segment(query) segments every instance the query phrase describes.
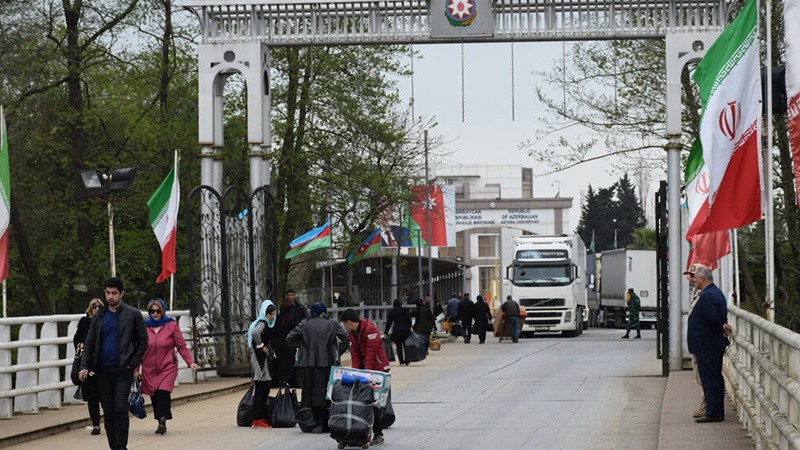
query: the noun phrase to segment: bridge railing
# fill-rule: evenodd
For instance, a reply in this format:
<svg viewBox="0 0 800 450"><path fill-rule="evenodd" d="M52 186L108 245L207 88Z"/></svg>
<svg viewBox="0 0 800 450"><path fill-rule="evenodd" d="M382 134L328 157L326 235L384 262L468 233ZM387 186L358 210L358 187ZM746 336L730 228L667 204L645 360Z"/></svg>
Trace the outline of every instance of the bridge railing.
<svg viewBox="0 0 800 450"><path fill-rule="evenodd" d="M734 306L729 306L729 319L734 331L732 344L727 351L724 366L724 371L728 384L728 389L740 420L754 439L757 449L800 449L800 433L797 428L800 420L800 334L794 332Z"/></svg>
<svg viewBox="0 0 800 450"><path fill-rule="evenodd" d="M39 413L41 409L60 409L64 404L79 403L73 396L77 388L70 380L70 373L75 353L73 338L79 321L83 314L36 316L0 319L0 419L10 419L16 414ZM170 316L177 319L190 350L193 344L190 311L171 311ZM194 375L183 360L179 358L179 375L177 383L194 382ZM198 372L197 379L204 379L215 374L207 372ZM12 336L12 327L19 327L16 336ZM65 335L63 324L67 324Z"/></svg>
<svg viewBox="0 0 800 450"><path fill-rule="evenodd" d="M73 338L79 321L84 314L34 316L0 319L0 419L10 419L16 414L37 414L43 409L58 409L67 404L81 403L73 398L77 387L70 381L70 373L75 353ZM383 332L389 305L360 305L352 307L363 318L369 318ZM177 383L189 383L217 376L215 371L200 369L195 375L182 359L178 357L179 373ZM195 344L190 311L170 311L169 315L177 320L191 351ZM345 308L333 308L328 311L332 318L338 319ZM204 342L200 345L216 346L214 342ZM18 333L12 333L14 327L18 327Z"/></svg>

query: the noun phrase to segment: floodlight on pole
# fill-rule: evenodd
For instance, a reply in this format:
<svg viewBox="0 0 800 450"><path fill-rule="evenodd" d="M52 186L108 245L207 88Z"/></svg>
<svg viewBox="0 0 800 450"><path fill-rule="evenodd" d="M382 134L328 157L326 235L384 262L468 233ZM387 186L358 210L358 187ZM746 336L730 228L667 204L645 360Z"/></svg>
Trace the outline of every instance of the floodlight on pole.
<svg viewBox="0 0 800 450"><path fill-rule="evenodd" d="M94 196L104 196L108 212L110 273L112 277L116 277L114 226L113 203L110 195L114 192L120 192L126 190L132 185L135 180L137 171L137 167L127 168L114 170L110 175L108 175L99 170L87 170L80 173L84 188L89 195Z"/></svg>

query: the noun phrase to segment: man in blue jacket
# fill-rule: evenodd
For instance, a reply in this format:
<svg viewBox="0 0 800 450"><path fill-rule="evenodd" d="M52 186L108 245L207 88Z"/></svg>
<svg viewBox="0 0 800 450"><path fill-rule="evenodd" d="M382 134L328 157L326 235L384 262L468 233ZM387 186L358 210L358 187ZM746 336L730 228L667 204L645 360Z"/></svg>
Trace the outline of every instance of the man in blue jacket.
<svg viewBox="0 0 800 450"><path fill-rule="evenodd" d="M700 291L699 297L688 318L687 335L688 351L696 356L699 374L701 381L707 406L705 416L695 419L699 423L720 422L724 420L724 398L725 384L722 372L723 358L725 350L729 343L730 327L727 323L727 303L723 293L713 282L713 274L708 267L697 264L691 267L685 274L691 276L691 283L694 288Z"/></svg>
<svg viewBox="0 0 800 450"><path fill-rule="evenodd" d="M120 278L110 278L105 284L104 289L107 306L93 317L85 343L85 348L81 361L79 376L81 382L87 378L89 371L96 373L99 390L104 413L104 422L109 446L112 450L127 449L130 423L128 399L133 379L133 369L140 365L148 346L148 338L146 326L141 311L122 302L124 295L124 286Z"/></svg>

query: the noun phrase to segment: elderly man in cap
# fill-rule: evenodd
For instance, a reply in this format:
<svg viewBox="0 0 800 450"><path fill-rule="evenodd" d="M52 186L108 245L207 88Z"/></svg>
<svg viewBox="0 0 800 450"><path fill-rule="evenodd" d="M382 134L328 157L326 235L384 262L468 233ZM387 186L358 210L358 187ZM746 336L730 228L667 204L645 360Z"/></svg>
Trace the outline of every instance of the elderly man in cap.
<svg viewBox="0 0 800 450"><path fill-rule="evenodd" d="M727 324L727 304L724 294L713 282L713 275L711 270L704 265L694 264L684 274L689 275L692 286L701 292L688 318L687 335L688 351L696 356L698 369L706 402L706 411L704 416L696 419L698 423L720 422L724 420L724 395L725 385L722 373L723 356L729 341L730 328Z"/></svg>

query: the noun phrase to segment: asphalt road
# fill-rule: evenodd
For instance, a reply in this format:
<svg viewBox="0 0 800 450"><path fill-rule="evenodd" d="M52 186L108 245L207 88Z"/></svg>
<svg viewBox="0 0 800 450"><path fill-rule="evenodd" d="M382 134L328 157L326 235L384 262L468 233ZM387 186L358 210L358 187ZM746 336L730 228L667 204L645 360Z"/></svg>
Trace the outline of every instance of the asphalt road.
<svg viewBox="0 0 800 450"><path fill-rule="evenodd" d="M477 337L468 345L459 342L443 344L441 351L433 352L425 361L392 369L393 400L398 422L385 432L386 443L378 448L417 449L657 449L661 408L667 379L660 376L660 362L655 357L655 331L644 331L642 340L621 340L621 330L591 329L576 338L541 336L520 340L519 344L488 338L485 345L477 345ZM336 442L327 435L302 434L298 428L265 430L235 427L235 414L242 392L176 406L166 436L155 435L156 422L150 418L143 420L132 419L129 449L270 449L291 450L336 449ZM96 437L80 429L14 446L14 449L38 449L83 450L108 448L104 433Z"/></svg>

